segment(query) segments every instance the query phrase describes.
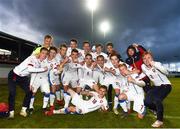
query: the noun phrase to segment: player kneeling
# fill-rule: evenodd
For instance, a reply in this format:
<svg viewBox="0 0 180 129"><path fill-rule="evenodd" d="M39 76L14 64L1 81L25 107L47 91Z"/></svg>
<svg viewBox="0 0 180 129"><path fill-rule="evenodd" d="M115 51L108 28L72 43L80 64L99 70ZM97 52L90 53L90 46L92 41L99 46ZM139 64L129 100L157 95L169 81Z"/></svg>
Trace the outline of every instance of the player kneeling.
<svg viewBox="0 0 180 129"><path fill-rule="evenodd" d="M74 91L70 89L69 88L67 92L71 95L72 99L72 101L71 101L74 106L69 106L69 107L57 110L49 111L46 112L46 115L59 114L67 114L71 113L78 114L84 114L95 111L95 110L102 109L104 111L106 111L108 108L107 100L106 100L105 96L107 92L107 87L105 86L100 86L98 92L90 91L91 92L85 91L81 92L82 94L87 96L91 96L92 97L88 100L84 100Z"/></svg>
<svg viewBox="0 0 180 129"><path fill-rule="evenodd" d="M142 87L145 86L145 82L142 79L142 75L143 77L146 75L142 74L138 75L139 74L132 74L131 71L128 70L126 64L120 64L119 67L120 72L122 76L120 83L121 94L118 97L120 104L123 109L127 111L126 100L135 102L134 103L133 108L134 112L135 110L138 114L138 118L142 119L144 117L145 113L144 98L144 92Z"/></svg>

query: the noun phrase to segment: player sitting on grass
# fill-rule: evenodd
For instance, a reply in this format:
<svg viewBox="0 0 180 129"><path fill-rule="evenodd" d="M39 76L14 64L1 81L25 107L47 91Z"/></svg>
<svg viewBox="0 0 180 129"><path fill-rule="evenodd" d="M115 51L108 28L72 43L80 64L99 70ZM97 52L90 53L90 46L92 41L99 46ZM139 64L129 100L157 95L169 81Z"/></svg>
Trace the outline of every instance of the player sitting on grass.
<svg viewBox="0 0 180 129"><path fill-rule="evenodd" d="M72 89L68 89L67 93L68 92L71 95L72 99L72 101L71 101L74 106L69 106L69 107L57 110L49 111L46 112L46 115L59 114L67 114L71 113L78 114L84 114L95 111L95 110L102 109L104 111L106 111L108 109L108 105L107 101L105 97L107 91L107 87L105 86L100 86L98 92L90 91L84 91L80 93L83 95L90 96L92 97L88 100L83 100L80 95L79 95L74 91Z"/></svg>

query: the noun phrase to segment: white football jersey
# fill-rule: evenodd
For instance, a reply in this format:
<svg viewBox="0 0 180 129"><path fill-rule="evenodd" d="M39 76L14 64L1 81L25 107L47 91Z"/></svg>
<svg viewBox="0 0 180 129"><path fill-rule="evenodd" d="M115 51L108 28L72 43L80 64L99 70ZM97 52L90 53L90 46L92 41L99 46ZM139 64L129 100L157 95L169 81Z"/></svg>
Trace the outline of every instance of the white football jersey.
<svg viewBox="0 0 180 129"><path fill-rule="evenodd" d="M40 60L35 57L37 56L32 55L30 56L23 61L22 63L15 67L13 71L18 75L22 77L30 75L31 73L42 72L45 70L43 69L45 68L41 67L40 63L41 64Z"/></svg>
<svg viewBox="0 0 180 129"><path fill-rule="evenodd" d="M128 82L127 77L130 76L137 81L139 81L146 76L143 74L132 74L127 76L126 77L122 76L119 82L120 84L120 89L127 92L127 91L131 91L132 93L139 94L144 94L143 88L135 84L131 83Z"/></svg>
<svg viewBox="0 0 180 129"><path fill-rule="evenodd" d="M109 59L107 54L103 52L102 51L99 55L97 52L94 52L93 55L93 60L96 60L97 56L102 55L106 61Z"/></svg>
<svg viewBox="0 0 180 129"><path fill-rule="evenodd" d="M93 79L93 75L94 71L92 68L88 68L86 64L86 63L82 66L81 67L81 71L80 78L87 79L85 80L92 79Z"/></svg>
<svg viewBox="0 0 180 129"><path fill-rule="evenodd" d="M88 100L84 100L83 102L84 108L85 108L87 112L91 112L96 110L102 107L105 107L103 108L108 109L108 105L107 101L105 97L101 98L99 96L97 92L89 92L93 94L93 96Z"/></svg>
<svg viewBox="0 0 180 129"><path fill-rule="evenodd" d="M161 86L163 84L171 84L166 75L168 74L168 72L160 62L154 62L154 66L151 68L148 67L144 64L143 63L141 67L143 72L143 73L147 75L152 82L153 82L155 86Z"/></svg>
<svg viewBox="0 0 180 129"><path fill-rule="evenodd" d="M70 47L69 46L66 53L66 56L68 56L68 58L71 54L72 48ZM77 49L80 54L82 50L78 48L74 48Z"/></svg>

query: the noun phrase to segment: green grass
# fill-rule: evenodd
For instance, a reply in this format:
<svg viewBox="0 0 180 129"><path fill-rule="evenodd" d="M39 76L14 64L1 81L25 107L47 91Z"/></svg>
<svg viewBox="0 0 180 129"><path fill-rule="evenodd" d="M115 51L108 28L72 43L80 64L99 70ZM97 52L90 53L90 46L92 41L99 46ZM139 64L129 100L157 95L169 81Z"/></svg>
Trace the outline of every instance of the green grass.
<svg viewBox="0 0 180 129"><path fill-rule="evenodd" d="M145 128L150 128L152 123L155 121L155 117L150 113L148 112L145 118L142 120L137 119L136 114L135 112L129 115L130 116L126 119L121 119L120 116L115 116L112 112L108 112L104 113L96 111L85 115L56 115L48 117L43 114L41 109L42 103L42 97L41 93L38 93L35 102L35 110L34 114L29 117L25 118L22 117L18 115L19 111L20 111L23 98L24 94L22 90L18 87L17 86L16 106L15 115L15 119L11 120L10 120L6 118L1 118L0 121L0 127L3 128L21 128L19 127L26 128L39 128L43 127L50 128L83 128L81 127L88 128L93 128L97 127L102 128L102 127L107 128L142 128L147 127ZM169 128L175 128L180 127L180 85L179 87L180 82L180 78L172 78L170 79L173 85L173 89L169 96L165 99L164 103L165 111L164 127ZM7 102L8 93L6 85L2 85L1 87L0 85L0 102Z"/></svg>

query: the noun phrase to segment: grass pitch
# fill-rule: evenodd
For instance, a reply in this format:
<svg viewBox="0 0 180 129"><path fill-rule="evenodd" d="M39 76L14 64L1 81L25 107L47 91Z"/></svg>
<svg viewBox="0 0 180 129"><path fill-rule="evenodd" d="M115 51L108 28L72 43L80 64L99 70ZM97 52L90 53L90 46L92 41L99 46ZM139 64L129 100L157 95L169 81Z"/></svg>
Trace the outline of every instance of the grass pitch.
<svg viewBox="0 0 180 129"><path fill-rule="evenodd" d="M125 119L121 119L120 116L116 116L111 112L107 112L105 113L97 111L84 115L54 115L49 117L44 115L41 110L42 104L42 94L40 93L37 94L35 99L35 103L34 105L35 109L34 113L30 116L26 118L24 118L20 116L19 115L24 94L22 90L17 86L16 106L15 113L15 119L10 120L5 118L1 118L0 121L0 128L150 128L152 123L156 120L153 114L149 112L147 112L147 114L143 120L139 120L137 117L135 111L131 114ZM169 96L165 99L164 104L164 127L169 128L180 128L180 78L170 78L173 88ZM8 95L7 86L8 85L0 85L0 102L7 102ZM59 108L58 106L55 108Z"/></svg>

